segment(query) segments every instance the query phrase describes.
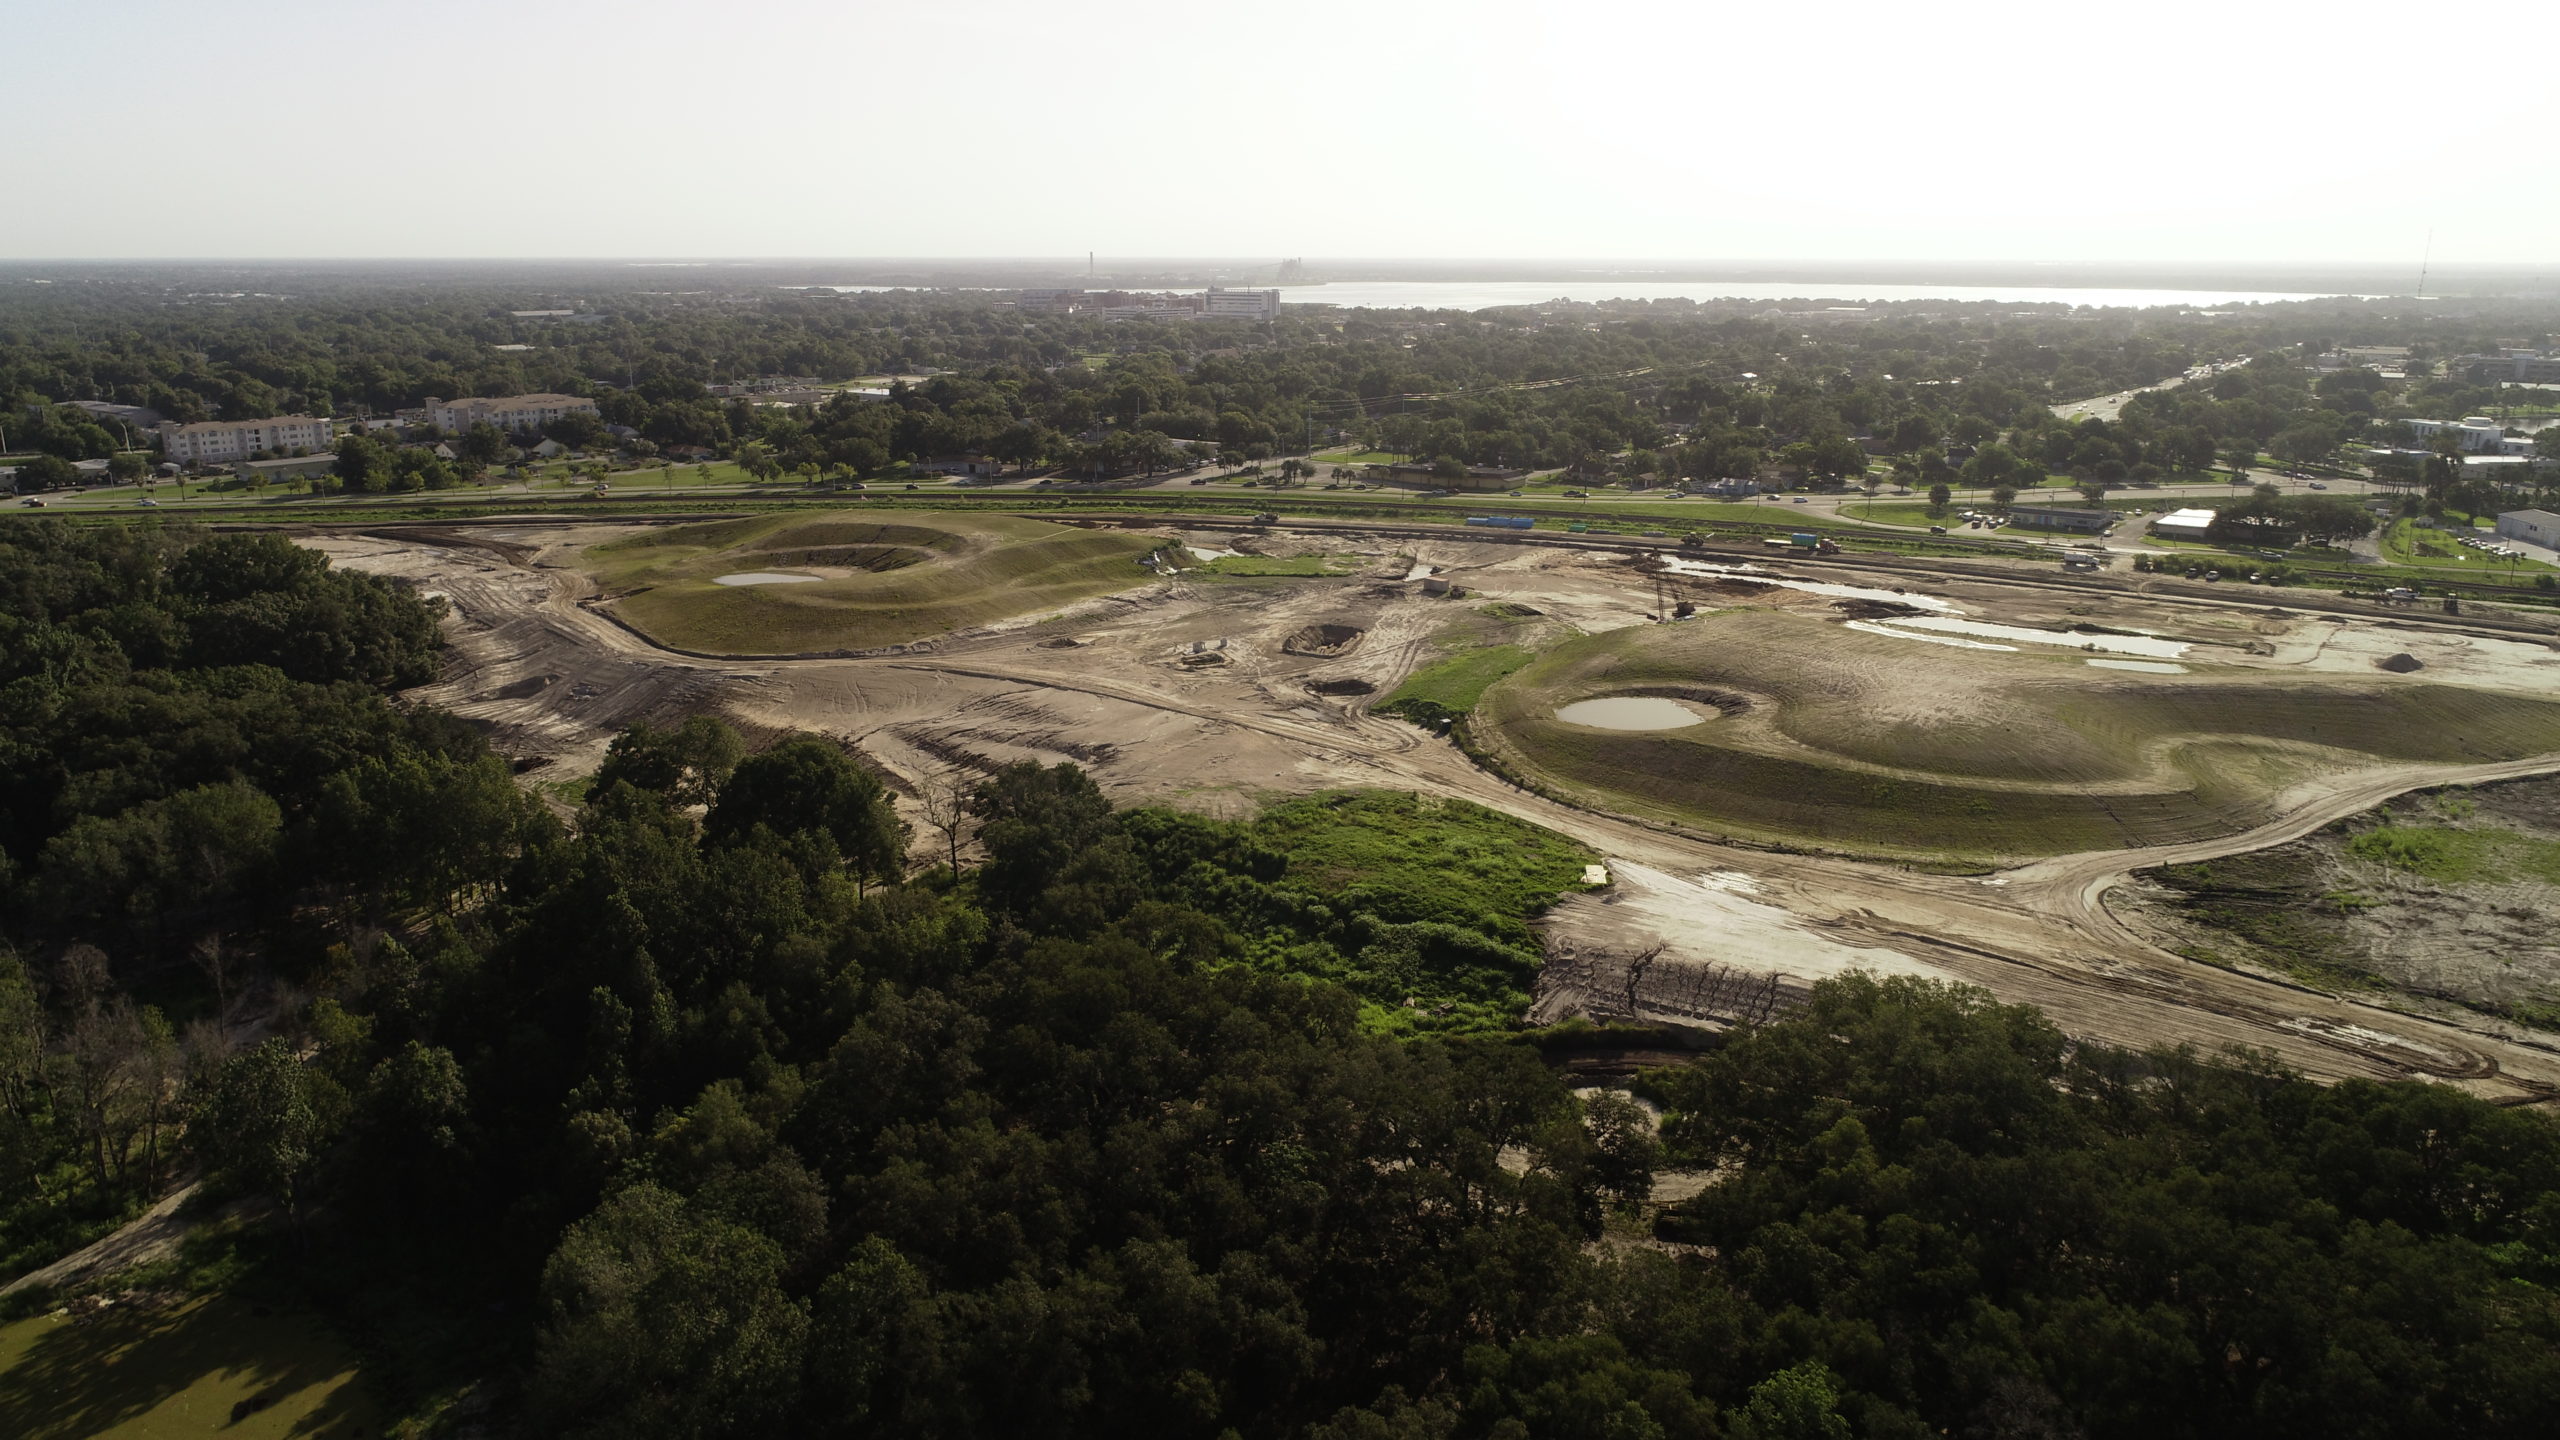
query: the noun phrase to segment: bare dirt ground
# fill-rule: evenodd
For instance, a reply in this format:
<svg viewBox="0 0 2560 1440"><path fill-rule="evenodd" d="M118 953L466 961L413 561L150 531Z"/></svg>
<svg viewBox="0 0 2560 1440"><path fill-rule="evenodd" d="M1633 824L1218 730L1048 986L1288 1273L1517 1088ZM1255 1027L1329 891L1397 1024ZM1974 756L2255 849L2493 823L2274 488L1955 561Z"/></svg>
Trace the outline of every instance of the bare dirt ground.
<svg viewBox="0 0 2560 1440"><path fill-rule="evenodd" d="M2540 777L2425 796L2400 796L2384 808L2281 845L2182 871L2149 871L2111 893L2109 906L2191 956L2288 975L2310 970L2344 984L2385 984L2413 1009L2446 1016L2457 1006L2549 1022L2560 1015L2560 943L2548 919L2560 905L2560 779ZM2384 824L2477 838L2478 857L2451 872L2430 872L2356 852L2353 837Z"/></svg>
<svg viewBox="0 0 2560 1440"><path fill-rule="evenodd" d="M180 1213L199 1189L193 1182L171 1192L133 1221L84 1248L0 1286L0 1297L29 1287L65 1288L94 1276L107 1275L174 1257L199 1220Z"/></svg>
<svg viewBox="0 0 2560 1440"><path fill-rule="evenodd" d="M1972 879L1706 843L1547 802L1478 769L1447 742L1364 709L1434 652L1429 638L1460 607L1505 600L1590 631L1644 622L1658 595L1623 556L1567 548L1362 533L1341 526L1260 532L1243 542L1256 552L1351 555L1357 574L1326 580L1169 579L1034 625L948 637L914 653L861 659L733 662L676 657L581 607L586 583L563 560L608 527L533 521L426 535L390 529L310 540L343 564L406 579L453 602L453 670L417 695L488 725L498 748L554 777L585 773L618 727L713 708L753 727L814 729L853 740L910 790L1013 758L1078 760L1115 799L1241 815L1269 796L1365 785L1465 797L1581 839L1610 857L1613 890L1566 903L1546 922L1552 950L1580 964L1586 995L1551 984L1540 1012L1624 1006L1627 959L1654 949L1632 1001L1646 1018L1678 1019L1724 976L1759 977L1782 989L1849 968L1949 977L2042 1008L2069 1031L2121 1044L2262 1048L2319 1077L2431 1075L2514 1101L2560 1095L2560 1053L2463 1018L2428 1018L2179 959L2103 903L2128 871L2173 858L2162 850L2072 856ZM1927 576L1907 582L1978 617L2019 625L2085 619L2211 641L2212 662L2283 667L2306 615L2124 595L2100 600L2021 584ZM2183 859L2229 854L2289 840L2408 788L2560 768L2558 757L2521 766L2379 768L2294 787L2283 821L2208 844L2177 847ZM1366 632L1335 659L1289 654L1284 642L1311 624ZM2476 658L2473 684L2508 684L2550 652L2528 640L2516 655ZM1716 598L1692 581L1701 600L1829 607L1827 597L1735 589ZM1466 600L1425 599L1410 580L1426 566L1472 592ZM2420 623L2387 641L2401 651L2459 632ZM1238 548L1234 531L1204 529L1182 537L1207 549ZM1373 693L1326 695L1310 685L1365 681ZM2451 661L2422 673L2441 681L2467 672Z"/></svg>

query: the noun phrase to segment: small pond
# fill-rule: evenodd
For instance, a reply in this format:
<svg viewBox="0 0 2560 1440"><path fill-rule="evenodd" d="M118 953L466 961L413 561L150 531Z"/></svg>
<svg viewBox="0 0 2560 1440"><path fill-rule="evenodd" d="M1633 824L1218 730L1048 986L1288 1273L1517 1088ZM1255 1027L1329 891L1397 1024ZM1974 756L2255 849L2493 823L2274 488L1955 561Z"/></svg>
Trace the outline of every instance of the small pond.
<svg viewBox="0 0 2560 1440"><path fill-rule="evenodd" d="M822 577L809 575L774 572L741 572L716 577L713 583L725 586L745 586L775 584L814 583Z"/></svg>
<svg viewBox="0 0 2560 1440"><path fill-rule="evenodd" d="M1579 701L1559 708L1555 717L1569 723L1614 730L1643 731L1678 729L1701 723L1710 717L1687 704L1667 698L1644 696L1618 696Z"/></svg>

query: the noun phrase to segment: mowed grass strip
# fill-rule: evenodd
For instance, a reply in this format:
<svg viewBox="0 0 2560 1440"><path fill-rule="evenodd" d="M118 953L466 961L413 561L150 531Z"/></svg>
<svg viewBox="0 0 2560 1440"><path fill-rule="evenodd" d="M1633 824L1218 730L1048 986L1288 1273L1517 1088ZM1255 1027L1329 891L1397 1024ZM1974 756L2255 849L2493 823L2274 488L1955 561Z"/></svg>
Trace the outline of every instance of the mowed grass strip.
<svg viewBox="0 0 2560 1440"><path fill-rule="evenodd" d="M1507 765L1561 793L1609 808L1745 838L1901 858L1968 863L2206 838L2266 820L2274 794L2303 779L2386 763L2486 763L2560 751L2560 704L2460 687L2218 671L2171 677L2095 670L2078 653L1973 652L1850 631L1818 618L1752 610L1569 640L1484 692L1469 729ZM1612 732L1563 723L1553 712L1573 700L1620 693L1686 694L1721 702L1725 718L1669 732Z"/></svg>
<svg viewBox="0 0 2560 1440"><path fill-rule="evenodd" d="M0 1327L0 1434L16 1440L168 1440L196 1436L244 1440L350 1440L380 1435L385 1418L357 1383L354 1353L310 1316L274 1311L231 1295L188 1298L159 1310L123 1304L78 1320L46 1313Z"/></svg>
<svg viewBox="0 0 2560 1440"><path fill-rule="evenodd" d="M787 513L674 527L591 548L581 562L610 593L620 616L655 639L680 649L733 654L785 654L886 647L991 623L1134 587L1152 578L1135 563L1161 543L1156 538L1113 531L1092 531L1009 515L902 511L888 521L861 512ZM723 586L719 576L752 572L817 574L823 578L801 583Z"/></svg>

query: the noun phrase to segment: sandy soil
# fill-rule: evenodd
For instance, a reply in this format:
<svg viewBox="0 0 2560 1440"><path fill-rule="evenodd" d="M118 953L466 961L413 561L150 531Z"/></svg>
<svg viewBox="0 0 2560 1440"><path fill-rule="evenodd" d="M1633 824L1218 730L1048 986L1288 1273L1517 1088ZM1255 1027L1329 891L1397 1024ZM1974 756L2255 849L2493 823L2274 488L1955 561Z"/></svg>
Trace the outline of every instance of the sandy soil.
<svg viewBox="0 0 2560 1440"><path fill-rule="evenodd" d="M498 748L555 776L583 773L620 725L710 708L757 727L813 729L848 737L911 789L1010 758L1077 759L1115 799L1242 814L1265 795L1376 785L1466 797L1579 838L1609 856L1616 891L1564 905L1547 923L1551 947L1580 985L1550 984L1540 1011L1624 1009L1626 972L1647 949L1661 949L1636 978L1635 1011L1671 1019L1726 977L1785 990L1848 967L1947 977L2042 1007L2068 1030L2118 1043L2261 1047L2316 1076L2438 1076L2517 1100L2560 1094L2560 1056L2456 1021L2432 1020L2183 961L2107 909L2102 898L2132 868L2277 844L2411 787L2560 766L2396 767L2296 787L2284 821L2206 845L2061 858L1982 880L1709 844L1551 803L1478 770L1447 742L1364 712L1374 695L1322 696L1310 683L1357 678L1385 692L1432 652L1427 639L1460 606L1509 600L1588 630L1642 623L1658 602L1651 578L1618 555L1557 546L1370 534L1343 525L1252 533L1252 550L1359 555L1361 574L1335 580L1171 580L1036 626L947 638L918 653L850 660L724 662L671 656L581 607L585 583L563 561L606 527L532 524L427 534L389 529L311 541L345 564L406 579L453 601L454 669L418 695L488 725ZM2332 619L2120 594L2092 599L2062 587L1927 574L1907 582L1980 618L2033 626L2088 617L2210 643L2195 659L2284 668L2287 647L2338 650ZM2538 672L2547 650L2529 643L2513 654L2481 648L2420 674L2441 680L2476 664L2482 684ZM1283 641L1309 624L1354 626L1368 632L1339 659L1286 654ZM1725 590L1688 582L1699 602L1830 606L1826 597ZM1425 599L1404 577L1425 563L1468 588L1468 600ZM2415 654L2442 626L2347 626ZM1162 531L1207 548L1239 548L1236 531Z"/></svg>
<svg viewBox="0 0 2560 1440"><path fill-rule="evenodd" d="M2475 878L2439 881L2350 852L2351 830L2331 828L2212 867L2219 891L2203 902L2145 875L2111 893L2107 902L2114 911L2173 942L2233 963L2254 964L2282 974L2293 957L2263 948L2199 911L2235 905L2283 919L2278 943L2290 943L2292 931L2318 934L2319 959L2337 970L2384 979L2431 1013L2447 1014L2453 1005L2531 1013L2560 1011L2560 943L2548 921L2560 904L2560 885L2544 872L2495 859ZM2474 788L2438 797L2404 797L2388 806L2391 823L2495 832L2522 837L2542 853L2560 840L2560 780L2545 777ZM2518 1038L2558 1039L2515 1029Z"/></svg>

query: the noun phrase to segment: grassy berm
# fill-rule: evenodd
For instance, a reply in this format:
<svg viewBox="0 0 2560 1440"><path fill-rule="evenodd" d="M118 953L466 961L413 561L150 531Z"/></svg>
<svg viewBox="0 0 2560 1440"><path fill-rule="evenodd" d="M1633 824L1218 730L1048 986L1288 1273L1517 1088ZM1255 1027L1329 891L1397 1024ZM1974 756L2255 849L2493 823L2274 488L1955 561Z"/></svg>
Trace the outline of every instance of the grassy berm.
<svg viewBox="0 0 2560 1440"><path fill-rule="evenodd" d="M2167 930L2177 951L2205 963L2276 972L2305 983L2451 1003L2545 1029L2560 1029L2560 953L2548 921L2560 906L2560 778L2540 778L2405 797L2293 843L2204 863L2149 870L2110 903L2137 905Z"/></svg>
<svg viewBox="0 0 2560 1440"><path fill-rule="evenodd" d="M2172 843L2230 833L2273 817L2272 799L2287 786L2385 763L2489 763L2560 751L2560 703L2413 680L2276 675L2191 658L2192 673L2171 676L2093 669L2081 654L1963 650L1859 632L1813 617L1737 610L1678 625L1622 630L1564 642L1486 692L1470 729L1503 764L1568 798L1746 839L1961 866L2039 855ZM1625 693L1683 697L1714 719L1673 731L1615 732L1557 721L1555 709L1574 700Z"/></svg>
<svg viewBox="0 0 2560 1440"><path fill-rule="evenodd" d="M672 527L591 548L582 562L610 596L620 617L657 640L680 649L722 654L795 654L893 645L1045 611L1139 585L1150 577L1135 563L1159 543L1147 536L1072 528L1015 516L900 512L892 523L853 511L816 515L784 514ZM721 585L718 577L756 573L814 576L795 583Z"/></svg>

